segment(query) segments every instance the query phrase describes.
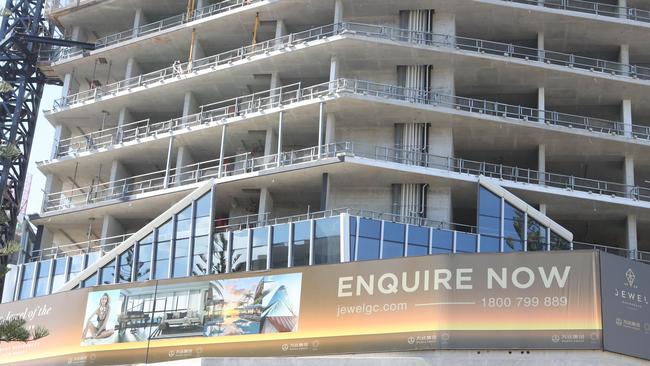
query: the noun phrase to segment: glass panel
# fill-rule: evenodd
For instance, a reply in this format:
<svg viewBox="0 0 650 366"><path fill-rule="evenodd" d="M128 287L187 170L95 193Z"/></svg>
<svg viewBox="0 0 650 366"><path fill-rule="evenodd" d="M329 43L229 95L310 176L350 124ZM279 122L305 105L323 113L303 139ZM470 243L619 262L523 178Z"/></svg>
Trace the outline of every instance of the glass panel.
<svg viewBox="0 0 650 366"><path fill-rule="evenodd" d="M32 281L34 277L34 273L36 264L37 263L33 262L32 263L28 263L24 265L20 291L19 295L19 299L31 298Z"/></svg>
<svg viewBox="0 0 650 366"><path fill-rule="evenodd" d="M209 215L204 217L199 217L195 218L195 235L200 236L209 234L210 226L210 219Z"/></svg>
<svg viewBox="0 0 650 366"><path fill-rule="evenodd" d="M158 228L157 229L158 236L157 237L157 241L160 242L166 241L170 241L172 237L172 231L173 229L172 220L170 219Z"/></svg>
<svg viewBox="0 0 650 366"><path fill-rule="evenodd" d="M101 278L102 284L113 284L115 280L115 264L116 264L115 260L113 260L100 269L101 273Z"/></svg>
<svg viewBox="0 0 650 366"><path fill-rule="evenodd" d="M292 246L293 266L300 266L309 265L310 233L310 227L311 221L302 221L294 224L293 233L293 242Z"/></svg>
<svg viewBox="0 0 650 366"><path fill-rule="evenodd" d="M409 226L408 231L408 243L407 254L409 257L414 256L420 256L428 254L429 242L429 229L424 227L413 226Z"/></svg>
<svg viewBox="0 0 650 366"><path fill-rule="evenodd" d="M95 273L82 282L82 283L81 287L84 288L95 286L97 285L98 276L98 272L95 272Z"/></svg>
<svg viewBox="0 0 650 366"><path fill-rule="evenodd" d="M233 239L231 255L231 272L240 272L246 270L247 255L248 245L248 230L243 230L241 231L237 231L233 233Z"/></svg>
<svg viewBox="0 0 650 366"><path fill-rule="evenodd" d="M254 271L257 270L262 270L267 268L268 249L268 241L269 227L263 227L261 228L257 228L252 231L252 240L251 261L250 270Z"/></svg>
<svg viewBox="0 0 650 366"><path fill-rule="evenodd" d="M288 258L289 236L289 224L279 225L273 226L272 236L271 259L271 268L286 268L288 265Z"/></svg>
<svg viewBox="0 0 650 366"><path fill-rule="evenodd" d="M119 256L119 267L117 279L118 283L126 283L131 282L131 280L134 256L134 248L129 248Z"/></svg>
<svg viewBox="0 0 650 366"><path fill-rule="evenodd" d="M456 253L475 253L477 250L477 236L474 234L460 232L456 232Z"/></svg>
<svg viewBox="0 0 650 366"><path fill-rule="evenodd" d="M366 260L372 260L379 259L380 240L381 228L381 221L362 218L360 220L358 249L357 260L361 261Z"/></svg>
<svg viewBox="0 0 650 366"><path fill-rule="evenodd" d="M156 255L155 266L154 279L164 279L169 278L169 261L171 245L171 241L159 241L156 245Z"/></svg>
<svg viewBox="0 0 650 366"><path fill-rule="evenodd" d="M196 201L196 217L199 217L210 216L211 202L210 196L211 192L208 192Z"/></svg>
<svg viewBox="0 0 650 366"><path fill-rule="evenodd" d="M323 264L340 263L340 217L333 217L326 219L320 219L315 221L314 250L314 264Z"/></svg>
<svg viewBox="0 0 650 366"><path fill-rule="evenodd" d="M65 273L67 261L67 258L63 257L65 258L60 258L56 259L54 265L55 265L54 274L52 285L52 292L55 292L66 282Z"/></svg>
<svg viewBox="0 0 650 366"><path fill-rule="evenodd" d="M99 260L100 256L100 252L96 251L95 252L91 252L87 254L87 258L86 265L83 269L87 268L92 265Z"/></svg>
<svg viewBox="0 0 650 366"><path fill-rule="evenodd" d="M173 262L173 272L172 274L173 278L187 277L188 266L189 262L189 239L179 239L175 241L175 248Z"/></svg>
<svg viewBox="0 0 650 366"><path fill-rule="evenodd" d="M481 239L480 248L481 253L497 253L501 251L501 247L500 238L492 236L486 235L481 235Z"/></svg>
<svg viewBox="0 0 650 366"><path fill-rule="evenodd" d="M564 239L555 233L556 232L551 231L551 235L550 240L551 250L570 250L570 242Z"/></svg>
<svg viewBox="0 0 650 366"><path fill-rule="evenodd" d="M67 280L73 279L77 274L83 270L83 261L85 257L84 253L76 256L71 257L71 261L69 274Z"/></svg>
<svg viewBox="0 0 650 366"><path fill-rule="evenodd" d="M405 228L405 225L397 223L389 222L384 222L384 234L383 249L382 258L386 259L402 257L404 256Z"/></svg>
<svg viewBox="0 0 650 366"><path fill-rule="evenodd" d="M189 238L191 233L191 207L187 207L177 215L177 219L176 238L179 239Z"/></svg>
<svg viewBox="0 0 650 366"><path fill-rule="evenodd" d="M212 245L212 263L211 274L218 273L225 273L226 269L227 257L227 253L229 236L229 232L221 232L215 233Z"/></svg>
<svg viewBox="0 0 650 366"><path fill-rule="evenodd" d="M356 231L357 233L357 217L350 217L349 229L350 243L349 241L350 253L350 260L353 261L355 260L356 240L357 236Z"/></svg>
<svg viewBox="0 0 650 366"><path fill-rule="evenodd" d="M525 224L524 213L506 202L504 206L504 252L520 251L524 251L524 240Z"/></svg>
<svg viewBox="0 0 650 366"><path fill-rule="evenodd" d="M432 229L432 254L442 254L451 253L453 250L453 232L451 231L439 229Z"/></svg>
<svg viewBox="0 0 650 366"><path fill-rule="evenodd" d="M543 251L548 249L547 241L547 228L540 223L529 216L527 226L528 224L527 251Z"/></svg>
<svg viewBox="0 0 650 366"><path fill-rule="evenodd" d="M47 291L49 283L49 277L50 271L52 264L52 260L49 260L40 262L38 278L36 284L35 296L40 296L47 295Z"/></svg>
<svg viewBox="0 0 650 366"><path fill-rule="evenodd" d="M139 243L138 250L138 259L135 277L137 281L144 281L150 279L151 269L152 249L152 245L151 241L144 241L148 239L151 240L151 235L150 235Z"/></svg>
<svg viewBox="0 0 650 366"><path fill-rule="evenodd" d="M478 225L480 234L501 237L501 198L500 198L485 188L481 186L479 190L479 220Z"/></svg>
<svg viewBox="0 0 650 366"><path fill-rule="evenodd" d="M191 272L191 276L198 276L207 274L208 259L209 251L208 253L209 245L209 236L203 236L201 237L196 237L194 240L194 249ZM225 270L225 258L223 264Z"/></svg>

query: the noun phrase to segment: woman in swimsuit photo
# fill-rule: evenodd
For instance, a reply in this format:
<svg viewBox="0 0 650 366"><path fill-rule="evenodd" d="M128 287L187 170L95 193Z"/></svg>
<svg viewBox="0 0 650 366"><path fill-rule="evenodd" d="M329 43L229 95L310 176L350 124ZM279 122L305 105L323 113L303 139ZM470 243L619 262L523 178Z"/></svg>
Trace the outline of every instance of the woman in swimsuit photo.
<svg viewBox="0 0 650 366"><path fill-rule="evenodd" d="M114 334L114 329L105 329L110 315L110 298L108 293L104 293L101 297L97 308L87 320L82 337L84 339L102 339L107 338Z"/></svg>

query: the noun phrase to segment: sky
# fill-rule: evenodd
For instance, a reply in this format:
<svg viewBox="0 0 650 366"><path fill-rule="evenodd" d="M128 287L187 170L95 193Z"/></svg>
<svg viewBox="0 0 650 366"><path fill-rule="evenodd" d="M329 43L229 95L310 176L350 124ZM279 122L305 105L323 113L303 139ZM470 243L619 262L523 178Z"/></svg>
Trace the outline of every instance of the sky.
<svg viewBox="0 0 650 366"><path fill-rule="evenodd" d="M43 190L45 186L45 176L36 168L36 162L50 159L51 155L54 136L54 129L50 123L46 120L43 114L43 109L47 110L52 108L54 100L61 96L61 87L57 86L46 86L41 102L32 148L30 158L28 169L28 174L32 176L32 180L27 205L27 214L40 212L43 196ZM27 194L28 187L25 187L23 195Z"/></svg>

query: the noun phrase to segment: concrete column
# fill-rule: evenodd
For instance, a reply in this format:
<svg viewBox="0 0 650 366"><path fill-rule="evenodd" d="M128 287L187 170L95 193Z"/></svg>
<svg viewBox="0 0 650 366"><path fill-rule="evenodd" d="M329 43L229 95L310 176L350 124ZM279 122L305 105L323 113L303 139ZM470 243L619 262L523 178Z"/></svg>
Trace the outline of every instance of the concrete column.
<svg viewBox="0 0 650 366"><path fill-rule="evenodd" d="M543 61L545 58L545 34L542 32L538 32L537 35L537 41L538 55L539 61Z"/></svg>
<svg viewBox="0 0 650 366"><path fill-rule="evenodd" d="M538 105L537 107L539 111L538 114L538 121L541 122L545 122L546 115L545 110L545 89L544 87L540 87L539 89L538 87Z"/></svg>
<svg viewBox="0 0 650 366"><path fill-rule="evenodd" d="M622 75L627 76L631 75L630 74L630 54L629 45L627 44L623 44L620 46L619 55L619 61L622 65L620 66Z"/></svg>
<svg viewBox="0 0 650 366"><path fill-rule="evenodd" d="M45 226L41 226L42 228L42 232L41 236L40 241L37 246L42 249L47 248L53 247L54 245L54 235L55 231Z"/></svg>
<svg viewBox="0 0 650 366"><path fill-rule="evenodd" d="M539 210L543 215L547 215L547 204L543 203L540 203L539 206Z"/></svg>
<svg viewBox="0 0 650 366"><path fill-rule="evenodd" d="M71 40L76 41L82 41L85 39L83 30L82 30L80 26L74 26L72 29Z"/></svg>
<svg viewBox="0 0 650 366"><path fill-rule="evenodd" d="M433 21L432 32L435 34L441 34L453 36L456 36L456 18L455 14L451 13L439 13L435 12L433 16Z"/></svg>
<svg viewBox="0 0 650 366"><path fill-rule="evenodd" d="M273 199L268 187L262 187L260 193L259 203L258 216L258 220L262 221L267 218L266 213L271 213L273 210Z"/></svg>
<svg viewBox="0 0 650 366"><path fill-rule="evenodd" d="M623 133L625 137L632 137L632 111L631 100L626 99L622 101L621 108L621 120L623 123Z"/></svg>
<svg viewBox="0 0 650 366"><path fill-rule="evenodd" d="M329 173L323 173L322 176L321 190L320 201L320 205L319 210L322 211L329 209L334 209L330 205L330 190L331 186L330 181L330 177Z"/></svg>
<svg viewBox="0 0 650 366"><path fill-rule="evenodd" d="M446 95L455 96L455 75L453 66L440 66L434 65L432 75L432 92L438 93Z"/></svg>
<svg viewBox="0 0 650 366"><path fill-rule="evenodd" d="M192 156L188 146L180 146L178 150L176 162L175 177L175 186L180 186L184 184L184 182L191 178L191 173L194 167L188 167L188 166L196 163L195 159Z"/></svg>
<svg viewBox="0 0 650 366"><path fill-rule="evenodd" d="M146 24L146 19L142 8L138 8L135 12L133 26L133 37L137 37L138 36L140 31L139 27L144 26L142 25Z"/></svg>
<svg viewBox="0 0 650 366"><path fill-rule="evenodd" d="M119 221L110 215L103 216L100 245L104 246L108 244L113 244L113 246L119 245L119 241L113 240L106 240L106 238L122 235L126 233L123 227ZM113 249L111 248L106 248L106 251Z"/></svg>
<svg viewBox="0 0 650 366"><path fill-rule="evenodd" d="M334 17L333 21L336 25L336 23L341 23L343 20L343 12L344 10L342 0L336 0L335 3L334 13Z"/></svg>
<svg viewBox="0 0 650 366"><path fill-rule="evenodd" d="M626 249L636 252L638 249L637 226L637 216L633 214L628 214L626 221ZM636 253L630 253L632 257Z"/></svg>
<svg viewBox="0 0 650 366"><path fill-rule="evenodd" d="M628 188L630 190L636 186L635 181L635 172L634 157L630 155L626 155L624 162L624 183ZM630 197L634 197L634 192L630 191L628 193Z"/></svg>
<svg viewBox="0 0 650 366"><path fill-rule="evenodd" d="M427 201L426 218L432 220L448 223L452 223L452 204L451 187L428 186Z"/></svg>
<svg viewBox="0 0 650 366"><path fill-rule="evenodd" d="M265 139L264 152L265 160L268 164L276 160L274 156L277 152L278 146L277 148L278 142L278 136L276 132L273 127L268 127L266 131Z"/></svg>
<svg viewBox="0 0 650 366"><path fill-rule="evenodd" d="M142 73L141 67L139 65L132 56L127 61L126 69L125 74L125 79L129 79L141 75Z"/></svg>
<svg viewBox="0 0 650 366"><path fill-rule="evenodd" d="M111 168L109 180L112 188L113 186L113 182L126 178L130 177L132 175L131 174L128 170L121 162L117 160L113 160L111 164Z"/></svg>
<svg viewBox="0 0 650 366"><path fill-rule="evenodd" d="M129 109L127 108L122 108L119 113L118 118L118 126L122 126L129 123L134 122L134 119Z"/></svg>
<svg viewBox="0 0 650 366"><path fill-rule="evenodd" d="M452 128L448 127L442 127L438 128L429 128L429 153L437 156L444 157L454 157L454 151L453 132Z"/></svg>
<svg viewBox="0 0 650 366"><path fill-rule="evenodd" d="M330 68L330 72L329 81L333 81L340 77L339 76L339 61L337 56L333 56L331 57Z"/></svg>
<svg viewBox="0 0 650 366"><path fill-rule="evenodd" d="M279 38L284 36L287 34L287 30L286 25L283 19L279 19L276 21L275 38Z"/></svg>
<svg viewBox="0 0 650 366"><path fill-rule="evenodd" d="M170 138L168 144L168 148L166 160L165 176L164 187L165 189L169 187L170 176L171 172L171 163L173 151L174 140L174 136L170 136Z"/></svg>
<svg viewBox="0 0 650 366"><path fill-rule="evenodd" d="M47 197L47 195L58 192L60 192L62 189L63 182L56 176L52 174L48 174L46 177L46 180L44 188L44 197Z"/></svg>
<svg viewBox="0 0 650 366"><path fill-rule="evenodd" d="M278 72L273 72L271 75L270 88L271 90L270 95L273 96L278 96L277 100L274 100L274 105L278 106L281 101L281 90L275 90L283 86L283 84Z"/></svg>
<svg viewBox="0 0 650 366"><path fill-rule="evenodd" d="M64 75L64 78L62 88L61 97L66 97L70 95L75 94L78 90L78 86L75 79L74 78L74 73L69 73Z"/></svg>
<svg viewBox="0 0 650 366"><path fill-rule="evenodd" d="M192 48L192 51L191 60L194 61L205 57L205 53L203 48L199 41L197 36L195 39L194 44Z"/></svg>
<svg viewBox="0 0 650 366"><path fill-rule="evenodd" d="M335 134L336 126L336 118L334 114L332 113L327 113L326 119L325 134L325 144L329 144L337 142L336 139L336 132Z"/></svg>
<svg viewBox="0 0 650 366"><path fill-rule="evenodd" d="M64 140L70 138L71 134L68 128L62 125L55 126L54 143L52 147L52 150L50 155L51 159L56 159L59 154L59 148L61 140Z"/></svg>
<svg viewBox="0 0 650 366"><path fill-rule="evenodd" d="M618 0L619 13L619 17L622 18L627 18L627 0Z"/></svg>
<svg viewBox="0 0 650 366"><path fill-rule="evenodd" d="M283 132L283 125L284 111L280 111L278 118L277 149L277 165L280 166L282 157Z"/></svg>
<svg viewBox="0 0 650 366"><path fill-rule="evenodd" d="M184 98L182 115L183 117L183 124L193 121L188 117L199 112L200 111L199 104L196 99L192 92L189 91L185 93Z"/></svg>
<svg viewBox="0 0 650 366"><path fill-rule="evenodd" d="M545 184L546 176L545 177L546 169L546 145L541 143L538 147L538 167L539 177L538 177L540 186Z"/></svg>

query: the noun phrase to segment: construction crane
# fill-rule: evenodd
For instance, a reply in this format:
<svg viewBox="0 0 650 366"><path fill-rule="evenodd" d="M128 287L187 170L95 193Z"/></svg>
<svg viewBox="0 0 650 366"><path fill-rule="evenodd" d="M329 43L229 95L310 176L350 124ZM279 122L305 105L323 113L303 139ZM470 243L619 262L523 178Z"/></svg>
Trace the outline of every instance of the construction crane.
<svg viewBox="0 0 650 366"><path fill-rule="evenodd" d="M39 66L39 52L54 47L77 47L85 49L94 49L94 44L58 39L53 37L54 28L45 17L44 11L46 0L5 0L5 6L1 9L2 21L0 31L0 95L1 99L0 118L0 248L6 247L14 238L28 164L40 104L45 84L61 85L61 81L53 77L46 76ZM6 263L6 257L0 259Z"/></svg>

